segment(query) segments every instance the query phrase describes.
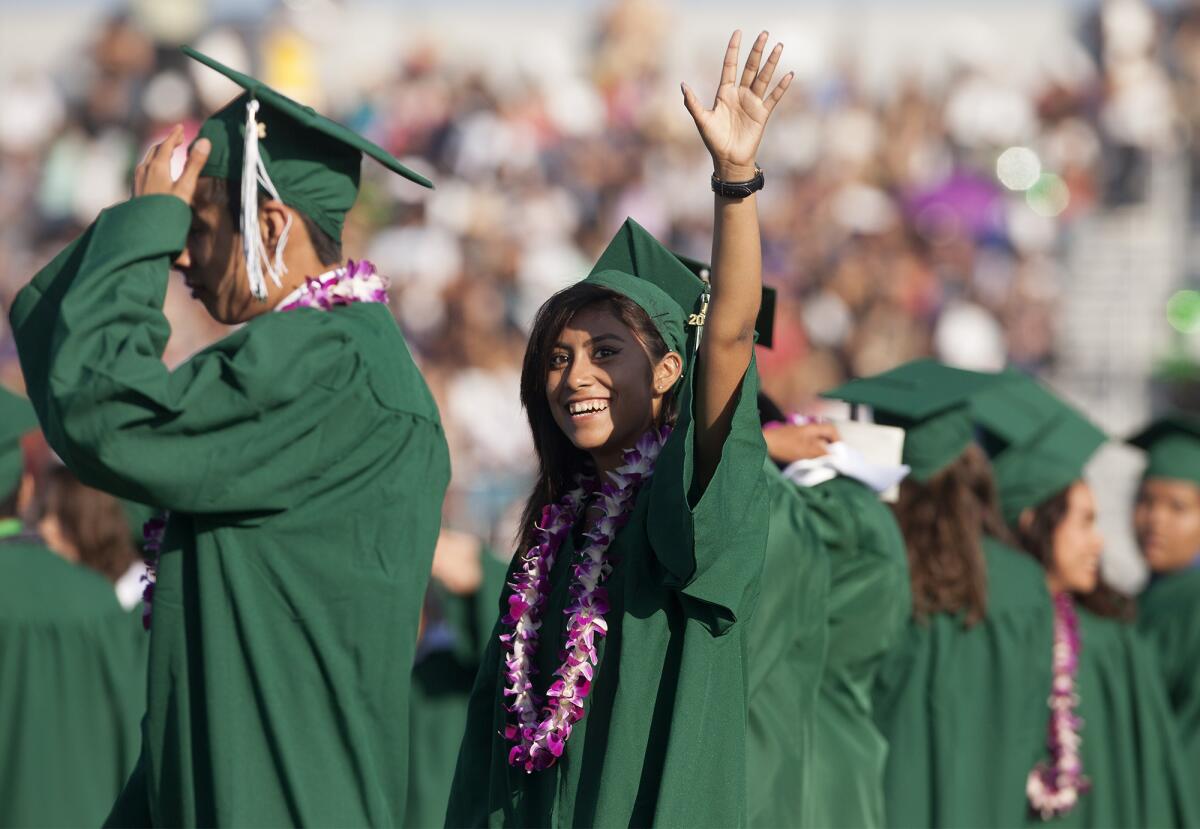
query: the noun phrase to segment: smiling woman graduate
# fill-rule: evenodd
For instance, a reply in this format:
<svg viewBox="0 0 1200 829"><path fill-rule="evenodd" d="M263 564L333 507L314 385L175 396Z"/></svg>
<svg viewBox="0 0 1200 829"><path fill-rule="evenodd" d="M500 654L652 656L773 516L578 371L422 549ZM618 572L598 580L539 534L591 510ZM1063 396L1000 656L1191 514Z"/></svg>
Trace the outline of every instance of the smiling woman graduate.
<svg viewBox="0 0 1200 829"><path fill-rule="evenodd" d="M522 394L540 463L540 477L526 507L520 549L500 604L502 613L474 689L447 817L448 826L512 825L525 826L736 826L745 822L745 628L757 596L767 525L762 441L756 409L757 379L752 356L761 289L761 253L754 193L763 183L754 159L768 117L791 81L790 73L768 94L781 46L762 63L767 33L756 40L738 82L739 32L730 38L714 109L706 110L685 86L685 102L713 158L716 223L711 291L676 257L632 221L622 227L586 279L549 299L537 315L523 367Z"/></svg>
<svg viewBox="0 0 1200 829"><path fill-rule="evenodd" d="M341 266L339 239L344 216L355 200L363 153L411 179L424 182L374 145L244 75L190 52L248 90L204 123L179 181L172 181L168 160L183 139L178 129L137 168L134 198L107 210L19 294L12 309L13 327L31 398L50 444L85 484L170 510L153 590L149 693L141 759L109 821L119 825L398 825L404 817L408 753L408 695L418 621L449 473L447 448L434 403L385 304L382 283L367 262ZM161 307L173 261L214 318L244 326L170 372L161 359L170 331Z"/></svg>

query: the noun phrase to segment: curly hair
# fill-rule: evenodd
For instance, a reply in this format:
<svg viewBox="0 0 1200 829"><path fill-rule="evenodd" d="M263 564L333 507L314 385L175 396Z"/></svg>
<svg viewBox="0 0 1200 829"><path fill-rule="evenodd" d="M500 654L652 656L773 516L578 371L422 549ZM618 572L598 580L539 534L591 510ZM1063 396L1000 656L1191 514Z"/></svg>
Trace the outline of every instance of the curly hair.
<svg viewBox="0 0 1200 829"><path fill-rule="evenodd" d="M1008 542L1010 535L1001 517L996 487L989 462L981 449L972 443L957 459L925 483L910 479L902 482L898 500L892 507L904 537L908 554L914 617L920 622L936 613L962 613L965 626L971 626L983 619L987 609L987 573L982 540L986 534Z"/></svg>

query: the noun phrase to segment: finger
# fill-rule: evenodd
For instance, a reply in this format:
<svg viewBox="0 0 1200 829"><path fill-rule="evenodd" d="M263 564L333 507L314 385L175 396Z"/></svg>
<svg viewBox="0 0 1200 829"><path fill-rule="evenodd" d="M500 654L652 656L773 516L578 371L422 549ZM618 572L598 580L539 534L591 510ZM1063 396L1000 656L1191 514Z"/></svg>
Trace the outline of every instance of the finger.
<svg viewBox="0 0 1200 829"><path fill-rule="evenodd" d="M685 107L698 125L703 114L706 110L700 100L686 83L681 83L681 88L684 98Z"/></svg>
<svg viewBox="0 0 1200 829"><path fill-rule="evenodd" d="M725 56L721 76L720 85L732 84L735 80L739 53L740 49L741 33L740 29L735 31L730 39Z"/></svg>
<svg viewBox="0 0 1200 829"><path fill-rule="evenodd" d="M791 84L796 73L790 72L782 78L775 88L764 102L768 115L775 107L782 98Z"/></svg>
<svg viewBox="0 0 1200 829"><path fill-rule="evenodd" d="M756 39L748 55L747 61L741 77L740 86L745 87L749 87L757 74L762 56L768 37L768 33L764 30Z"/></svg>
<svg viewBox="0 0 1200 829"><path fill-rule="evenodd" d="M208 158L212 147L211 142L205 138L201 138L194 143L187 157L186 163L175 188L180 195L186 195L186 199L189 203L194 192L200 173Z"/></svg>
<svg viewBox="0 0 1200 829"><path fill-rule="evenodd" d="M769 85L780 58L784 46L780 43L775 46L771 52L766 63L756 77L750 87L752 92L759 97L762 98Z"/></svg>
<svg viewBox="0 0 1200 829"><path fill-rule="evenodd" d="M817 437L821 440L830 443L837 442L840 438L837 428L832 424L816 424L814 430Z"/></svg>
<svg viewBox="0 0 1200 829"><path fill-rule="evenodd" d="M161 142L154 146L148 154L145 163L147 167L151 168L165 166L169 169L171 155L182 140L182 129L181 125L176 125Z"/></svg>

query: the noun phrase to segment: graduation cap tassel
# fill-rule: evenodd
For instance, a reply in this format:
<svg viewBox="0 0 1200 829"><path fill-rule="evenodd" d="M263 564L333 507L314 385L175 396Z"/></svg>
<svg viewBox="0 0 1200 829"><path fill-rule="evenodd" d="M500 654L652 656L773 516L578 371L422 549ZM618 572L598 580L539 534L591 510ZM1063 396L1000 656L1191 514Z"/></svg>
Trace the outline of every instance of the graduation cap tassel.
<svg viewBox="0 0 1200 829"><path fill-rule="evenodd" d="M259 151L260 126L256 117L260 102L253 98L248 101L245 130L243 166L241 182L241 207L240 227L247 270L253 297L265 301L267 294L264 272L269 275L277 287L281 286L281 277L287 270L282 259L292 224L292 218L290 214L275 250L274 261L267 257L258 224L258 186L262 186L274 200L282 201L279 194L268 173Z"/></svg>

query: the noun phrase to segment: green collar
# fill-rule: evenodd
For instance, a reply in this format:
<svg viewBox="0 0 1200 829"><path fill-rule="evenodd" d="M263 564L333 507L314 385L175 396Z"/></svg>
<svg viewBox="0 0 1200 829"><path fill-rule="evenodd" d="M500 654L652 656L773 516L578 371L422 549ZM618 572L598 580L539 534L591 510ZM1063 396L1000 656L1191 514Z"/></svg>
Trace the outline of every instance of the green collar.
<svg viewBox="0 0 1200 829"><path fill-rule="evenodd" d="M0 539L5 538L19 534L23 529L23 525L20 519L14 518L0 520Z"/></svg>

